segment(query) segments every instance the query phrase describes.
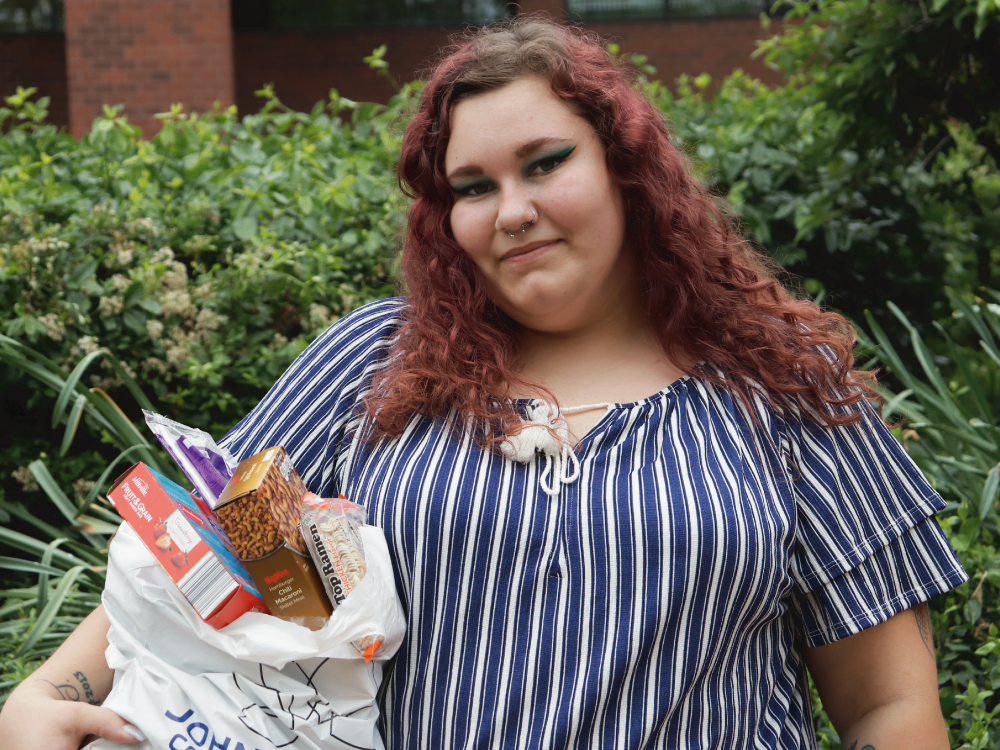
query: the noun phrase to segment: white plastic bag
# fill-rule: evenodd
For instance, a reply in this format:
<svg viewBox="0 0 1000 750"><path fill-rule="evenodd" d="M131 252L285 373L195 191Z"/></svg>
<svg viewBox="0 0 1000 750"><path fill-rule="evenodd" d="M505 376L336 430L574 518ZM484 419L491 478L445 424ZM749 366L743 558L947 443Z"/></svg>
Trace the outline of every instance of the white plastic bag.
<svg viewBox="0 0 1000 750"><path fill-rule="evenodd" d="M361 530L369 561L369 572L321 630L316 631L267 615L249 612L219 631L203 622L128 525L123 525L111 545L103 603L111 624L106 659L115 672L114 686L104 705L143 731L148 741L127 745L101 739L87 746L91 750L263 750L294 745L295 750L340 750L384 747L375 725L379 713L375 702L384 664L398 649L405 631L405 620L396 591L385 538L379 529L365 525ZM373 632L385 633L385 643L368 665L351 642Z"/></svg>

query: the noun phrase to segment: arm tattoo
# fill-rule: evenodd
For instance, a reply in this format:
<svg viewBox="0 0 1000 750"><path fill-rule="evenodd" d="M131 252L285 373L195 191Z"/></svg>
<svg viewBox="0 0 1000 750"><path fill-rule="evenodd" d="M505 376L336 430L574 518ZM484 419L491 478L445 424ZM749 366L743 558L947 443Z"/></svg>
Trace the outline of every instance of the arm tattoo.
<svg viewBox="0 0 1000 750"><path fill-rule="evenodd" d="M46 682L54 687L64 700L79 702L84 700L91 705L100 705L86 676L83 672L78 671L73 674L73 679L79 684L75 686L71 680L59 685L43 678L37 678L42 681Z"/></svg>
<svg viewBox="0 0 1000 750"><path fill-rule="evenodd" d="M925 602L914 606L912 610L914 614L922 641L927 649L932 658L936 658L934 649L933 634L929 617L928 604Z"/></svg>

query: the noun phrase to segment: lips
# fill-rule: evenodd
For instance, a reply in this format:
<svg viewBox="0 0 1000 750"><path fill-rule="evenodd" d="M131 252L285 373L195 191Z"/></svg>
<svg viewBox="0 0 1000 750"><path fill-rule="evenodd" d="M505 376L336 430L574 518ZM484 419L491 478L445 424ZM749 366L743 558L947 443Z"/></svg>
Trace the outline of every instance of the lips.
<svg viewBox="0 0 1000 750"><path fill-rule="evenodd" d="M559 241L556 239L544 239L518 246L509 250L501 257L501 261L516 263L523 262L527 262L536 257L542 254L551 246Z"/></svg>

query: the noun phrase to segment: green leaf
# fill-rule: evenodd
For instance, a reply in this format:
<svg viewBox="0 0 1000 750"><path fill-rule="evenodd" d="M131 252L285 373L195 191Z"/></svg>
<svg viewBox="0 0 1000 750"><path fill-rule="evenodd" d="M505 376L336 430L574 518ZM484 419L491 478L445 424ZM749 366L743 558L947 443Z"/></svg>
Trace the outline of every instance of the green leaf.
<svg viewBox="0 0 1000 750"><path fill-rule="evenodd" d="M236 237L241 240L246 241L256 236L258 232L258 224L256 218L249 216L244 216L235 220L232 225L233 231Z"/></svg>
<svg viewBox="0 0 1000 750"><path fill-rule="evenodd" d="M66 455L74 439L80 423L87 402L87 398L85 394L78 394L69 415L59 453L60 457Z"/></svg>
<svg viewBox="0 0 1000 750"><path fill-rule="evenodd" d="M62 575L65 571L50 565L46 565L36 562L17 558L0 556L0 569L19 572L38 573L44 572L53 575Z"/></svg>
<svg viewBox="0 0 1000 750"><path fill-rule="evenodd" d="M137 456L143 446L137 445L133 445L123 451L112 461L106 467L85 498L80 508L81 513L87 512L96 500L101 488L105 486L118 465L127 458Z"/></svg>
<svg viewBox="0 0 1000 750"><path fill-rule="evenodd" d="M994 466L990 471L985 482L978 510L980 519L985 520L990 513L997 498L998 490L1000 490L1000 464Z"/></svg>
<svg viewBox="0 0 1000 750"><path fill-rule="evenodd" d="M37 605L39 609L43 609L47 605L49 573L45 570L40 570L37 588L38 592L37 599ZM48 546L41 559L41 567L50 569L53 555L57 547L63 543L66 539L54 539Z"/></svg>
<svg viewBox="0 0 1000 750"><path fill-rule="evenodd" d="M62 491L50 473L46 465L40 460L34 460L28 467L36 481L52 502L70 522L74 522L79 511L76 507Z"/></svg>
<svg viewBox="0 0 1000 750"><path fill-rule="evenodd" d="M16 653L19 657L31 650L41 637L45 635L66 599L73 585L84 570L84 566L77 566L64 573L50 600L43 609L29 632L26 640Z"/></svg>

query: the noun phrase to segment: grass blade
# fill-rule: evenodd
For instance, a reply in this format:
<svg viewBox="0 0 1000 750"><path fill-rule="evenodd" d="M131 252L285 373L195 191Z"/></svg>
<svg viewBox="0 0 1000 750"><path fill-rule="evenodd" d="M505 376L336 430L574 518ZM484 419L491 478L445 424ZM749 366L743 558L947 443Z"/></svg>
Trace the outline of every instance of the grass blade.
<svg viewBox="0 0 1000 750"><path fill-rule="evenodd" d="M48 545L22 533L0 526L0 541L12 547L41 556L45 553ZM86 564L85 560L61 550L56 550L53 554L53 560L72 566ZM5 593L9 595L9 591Z"/></svg>
<svg viewBox="0 0 1000 750"><path fill-rule="evenodd" d="M51 539L67 536L65 532L37 518L20 504L11 504L0 501L0 508L12 515L28 523L43 532Z"/></svg>
<svg viewBox="0 0 1000 750"><path fill-rule="evenodd" d="M980 519L985 520L990 513L995 502L1000 488L1000 464L996 464L990 471L985 482L979 506L979 515Z"/></svg>
<svg viewBox="0 0 1000 750"><path fill-rule="evenodd" d="M37 562L12 557L0 556L0 569L17 572L38 573L45 572L51 575L60 575L64 573L64 570L48 565L43 565ZM0 597L4 596L4 592L0 591Z"/></svg>
<svg viewBox="0 0 1000 750"><path fill-rule="evenodd" d="M86 389L79 385L80 379L88 367L105 352L95 351L86 355L74 368L63 384L58 395L53 412L51 425L54 429L60 422L72 396L79 391L80 395L85 394Z"/></svg>
<svg viewBox="0 0 1000 750"><path fill-rule="evenodd" d="M76 580L84 570L84 566L76 566L65 573L59 583L50 600L40 612L36 621L29 632L26 640L15 654L19 657L29 651L48 630Z"/></svg>
<svg viewBox="0 0 1000 750"><path fill-rule="evenodd" d="M39 609L43 609L47 603L49 574L43 571L39 573L39 578L37 587L38 591L37 601ZM49 544L41 560L41 565L45 567L51 567L52 556L58 547L65 539L57 539Z"/></svg>
<svg viewBox="0 0 1000 750"><path fill-rule="evenodd" d="M52 502L71 523L75 521L79 509L62 491L44 463L39 459L30 463L28 467L36 481Z"/></svg>
<svg viewBox="0 0 1000 750"><path fill-rule="evenodd" d="M78 430L79 426L87 401L86 394L78 394L68 418L66 428L60 449L59 456L65 456L66 455Z"/></svg>

